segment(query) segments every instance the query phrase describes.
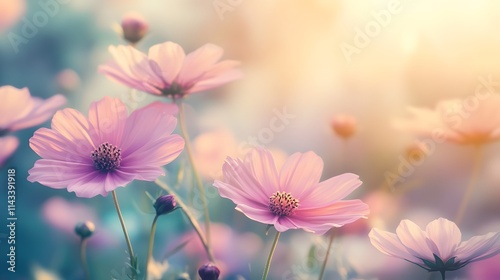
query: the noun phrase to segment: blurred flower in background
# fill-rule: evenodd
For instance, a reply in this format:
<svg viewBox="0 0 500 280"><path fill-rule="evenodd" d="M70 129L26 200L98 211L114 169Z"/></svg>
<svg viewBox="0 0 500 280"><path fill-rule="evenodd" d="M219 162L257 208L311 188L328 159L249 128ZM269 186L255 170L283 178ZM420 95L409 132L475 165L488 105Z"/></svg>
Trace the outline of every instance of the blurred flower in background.
<svg viewBox="0 0 500 280"><path fill-rule="evenodd" d="M17 23L18 20L22 17L25 12L26 8L26 4L25 0L0 0L0 33L1 33L8 29L12 26Z"/></svg>
<svg viewBox="0 0 500 280"><path fill-rule="evenodd" d="M12 136L7 136L3 137L0 137L0 148L1 146L0 153L0 167L3 166L4 162L14 153L18 146L19 145L19 141L16 137Z"/></svg>

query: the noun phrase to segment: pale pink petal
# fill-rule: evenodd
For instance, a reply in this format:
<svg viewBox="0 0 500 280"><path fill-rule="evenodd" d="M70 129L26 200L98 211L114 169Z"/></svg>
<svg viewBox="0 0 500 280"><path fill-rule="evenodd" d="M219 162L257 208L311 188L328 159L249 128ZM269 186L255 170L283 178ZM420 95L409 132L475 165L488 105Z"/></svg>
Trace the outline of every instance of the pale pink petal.
<svg viewBox="0 0 500 280"><path fill-rule="evenodd" d="M439 218L429 223L426 228L426 233L429 238L435 245L437 250L436 255L438 255L441 259L445 261L454 256L456 250L461 241L461 234L460 230L455 223L443 218Z"/></svg>
<svg viewBox="0 0 500 280"><path fill-rule="evenodd" d="M96 172L94 166L90 163L80 163L48 159L38 159L35 163L33 168L28 171L29 175L27 179L31 182L39 182L39 183L49 187L58 189L65 188L74 183L80 180L80 178L89 174Z"/></svg>
<svg viewBox="0 0 500 280"><path fill-rule="evenodd" d="M306 209L301 208L299 200L299 206L295 211L293 215L288 218L294 221L293 222L301 227L315 232L319 234L318 231L322 232L326 232L329 228L342 226L346 224L351 223L361 218L366 218L369 213L369 209L368 205L359 200L346 200L344 201L338 201L330 205L322 207Z"/></svg>
<svg viewBox="0 0 500 280"><path fill-rule="evenodd" d="M491 232L487 234L480 236L475 236L466 241L461 243L457 250L457 259L468 262L477 261L491 257L495 255L500 254L500 232Z"/></svg>
<svg viewBox="0 0 500 280"><path fill-rule="evenodd" d="M383 231L373 228L368 235L370 239L371 244L381 252L387 255L395 257L404 259L414 263L423 264L421 260L415 257L407 251L406 247L404 246L398 238L397 235L389 232Z"/></svg>
<svg viewBox="0 0 500 280"><path fill-rule="evenodd" d="M279 178L277 169L275 165L272 153L270 151L258 148L248 153L244 160L244 163L247 169L251 171L254 176L263 188L268 188L272 190L276 189L278 185Z"/></svg>
<svg viewBox="0 0 500 280"><path fill-rule="evenodd" d="M359 176L351 173L346 173L331 178L319 183L314 189L304 200L302 206L307 208L312 207L324 206L336 201L343 199L359 187L363 183L359 180Z"/></svg>
<svg viewBox="0 0 500 280"><path fill-rule="evenodd" d="M96 145L99 145L106 142L118 146L120 146L124 130L127 117L127 110L123 102L116 98L106 97L96 102L93 102L90 107L88 116L89 122L94 128L92 135Z"/></svg>
<svg viewBox="0 0 500 280"><path fill-rule="evenodd" d="M433 252L429 247L428 243L428 239L425 232L420 229L416 224L409 220L402 220L396 230L396 233L398 237L411 254L419 258L429 260L434 260L433 254L437 254L439 252Z"/></svg>
<svg viewBox="0 0 500 280"><path fill-rule="evenodd" d="M185 55L184 51L181 46L175 43L171 42L164 42L166 43L159 44L152 46L149 50L148 56L150 60L151 67L157 74L161 74L160 76L165 84L171 85L179 73L181 69L184 62Z"/></svg>
<svg viewBox="0 0 500 280"><path fill-rule="evenodd" d="M28 89L26 88L18 89L14 87L10 86L2 86L0 89L0 97L2 101L0 104L0 108L2 113L0 115L0 130L10 129L11 124L20 119L22 119L26 116L33 110L35 106L35 102L31 97Z"/></svg>
<svg viewBox="0 0 500 280"><path fill-rule="evenodd" d="M12 136L6 136L4 137L0 137L0 167L4 164L7 159L14 153L17 148L19 144L19 140L16 137Z"/></svg>
<svg viewBox="0 0 500 280"><path fill-rule="evenodd" d="M43 100L39 98L33 98L34 104L33 110L29 114L22 118L17 120L11 124L9 130L11 131L15 131L37 125L49 119L54 113L57 109L66 103L66 98L62 95L58 94L46 100Z"/></svg>
<svg viewBox="0 0 500 280"><path fill-rule="evenodd" d="M279 216L274 215L268 210L270 209L260 207L248 206L244 204L238 204L236 208L235 209L241 212L246 216L251 219L258 222L269 225L273 225L278 220Z"/></svg>
<svg viewBox="0 0 500 280"><path fill-rule="evenodd" d="M233 159L228 157L222 168L225 186L230 186L233 191L239 194L240 197L244 197L251 201L255 201L259 204L264 204L268 205L269 197L278 189L274 186L263 186L255 177L251 170L239 159ZM215 181L214 186L218 187L221 181ZM231 196L227 198L233 199Z"/></svg>
<svg viewBox="0 0 500 280"><path fill-rule="evenodd" d="M241 78L244 74L238 69L232 69L240 64L239 62L230 60L226 60L216 65L208 72L186 92L190 93L199 92L208 90L222 85Z"/></svg>
<svg viewBox="0 0 500 280"><path fill-rule="evenodd" d="M179 84L184 88L189 88L197 82L203 74L213 66L222 56L224 51L221 47L211 44L206 44L201 47L187 55L185 58L184 63L175 82Z"/></svg>
<svg viewBox="0 0 500 280"><path fill-rule="evenodd" d="M67 139L68 141L80 143L82 150L91 152L101 143L94 143L94 142L89 132L93 130L92 126L84 116L79 112L73 109L68 108L57 112L54 116L52 120L51 126L53 130L57 131L60 135Z"/></svg>
<svg viewBox="0 0 500 280"><path fill-rule="evenodd" d="M39 128L29 140L30 146L39 156L46 159L50 159L82 163L91 163L91 153L93 150L85 140L70 141L55 130L44 128Z"/></svg>
<svg viewBox="0 0 500 280"><path fill-rule="evenodd" d="M120 146L122 150L122 156L123 158L136 151L142 149L147 142L152 142L163 137L170 135L175 128L177 123L176 118L172 115L177 113L177 108L174 104L170 104L157 101L133 112L127 120L124 131L124 138Z"/></svg>
<svg viewBox="0 0 500 280"><path fill-rule="evenodd" d="M136 176L136 180L152 181L156 180L159 176L161 176L165 175L165 172L163 168L156 166L140 166L136 165L130 166L125 166L121 165L119 169L119 171L124 173L133 174Z"/></svg>
<svg viewBox="0 0 500 280"><path fill-rule="evenodd" d="M282 167L280 174L280 183L279 188L281 191L285 191L291 193L293 197L300 200L314 190L314 188L319 182L323 169L323 160L313 152L309 152L305 153L296 153L290 156Z"/></svg>
<svg viewBox="0 0 500 280"><path fill-rule="evenodd" d="M184 139L178 135L170 135L168 136L159 138L156 140L152 140L144 141L144 145L129 154L128 152L123 154L122 165L124 167L132 168L144 166L162 166L168 164L178 157L184 148Z"/></svg>
<svg viewBox="0 0 500 280"><path fill-rule="evenodd" d="M157 95L161 95L161 89L159 84L153 85L149 84L145 81L132 77L128 76L120 67L115 61L111 61L104 65L100 65L98 71L104 74L109 78L117 82L125 85L131 88Z"/></svg>

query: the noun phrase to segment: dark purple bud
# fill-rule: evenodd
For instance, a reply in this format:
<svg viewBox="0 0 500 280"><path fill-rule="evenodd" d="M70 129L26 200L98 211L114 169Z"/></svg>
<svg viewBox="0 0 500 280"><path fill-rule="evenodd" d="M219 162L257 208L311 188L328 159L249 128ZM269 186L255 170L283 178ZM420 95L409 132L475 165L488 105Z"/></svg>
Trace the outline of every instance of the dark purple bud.
<svg viewBox="0 0 500 280"><path fill-rule="evenodd" d="M95 225L92 222L88 221L87 222L83 222L79 223L75 226L75 233L83 239L90 237L93 233L95 229Z"/></svg>
<svg viewBox="0 0 500 280"><path fill-rule="evenodd" d="M121 24L124 39L133 44L138 42L148 33L149 26L147 22L142 15L135 12L129 12L123 16Z"/></svg>
<svg viewBox="0 0 500 280"><path fill-rule="evenodd" d="M176 207L176 203L174 195L164 195L157 198L157 199L153 206L156 210L156 215L158 216L172 212L175 208Z"/></svg>
<svg viewBox="0 0 500 280"><path fill-rule="evenodd" d="M213 264L211 262L200 267L199 271L198 269L199 276L200 276L202 280L216 280L218 279L220 274L220 270Z"/></svg>

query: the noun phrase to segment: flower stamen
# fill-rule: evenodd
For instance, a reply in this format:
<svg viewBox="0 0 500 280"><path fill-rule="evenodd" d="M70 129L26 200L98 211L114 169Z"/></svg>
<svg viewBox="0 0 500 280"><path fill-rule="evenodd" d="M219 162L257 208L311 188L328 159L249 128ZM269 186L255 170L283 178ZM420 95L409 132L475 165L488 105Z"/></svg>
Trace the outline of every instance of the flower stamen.
<svg viewBox="0 0 500 280"><path fill-rule="evenodd" d="M120 165L122 159L121 156L121 149L112 144L105 142L98 146L98 148L94 150L91 154L94 166L99 170L107 172L117 169Z"/></svg>
<svg viewBox="0 0 500 280"><path fill-rule="evenodd" d="M274 214L280 216L289 216L293 214L295 210L299 207L299 200L295 199L290 193L282 192L278 191L272 195L269 199L269 210Z"/></svg>

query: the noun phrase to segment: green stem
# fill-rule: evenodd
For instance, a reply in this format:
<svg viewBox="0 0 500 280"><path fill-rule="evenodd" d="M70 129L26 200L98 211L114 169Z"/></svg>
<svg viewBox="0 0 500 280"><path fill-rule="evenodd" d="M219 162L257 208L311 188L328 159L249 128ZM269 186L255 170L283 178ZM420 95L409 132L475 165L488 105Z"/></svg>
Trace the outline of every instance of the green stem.
<svg viewBox="0 0 500 280"><path fill-rule="evenodd" d="M179 107L179 123L182 135L185 141L186 150L188 157L197 185L201 198L203 209L205 221L205 230L207 245L209 245L211 240L210 235L210 218L206 199L205 192L201 178L199 174L195 165L190 139L187 131L184 110L184 104L180 101L178 105Z"/></svg>
<svg viewBox="0 0 500 280"><path fill-rule="evenodd" d="M155 182L156 184L165 190L170 194L174 195L176 202L187 217L194 229L203 245L208 257L209 261L215 263L215 259L213 255L205 237L197 220L186 205L178 194L166 184L157 179Z"/></svg>
<svg viewBox="0 0 500 280"><path fill-rule="evenodd" d="M464 217L465 212L470 201L472 197L478 177L480 169L482 157L482 154L480 146L475 146L473 165L470 179L466 188L466 190L461 202L458 210L456 215L455 222L457 225L461 223Z"/></svg>
<svg viewBox="0 0 500 280"><path fill-rule="evenodd" d="M319 275L318 280L322 280L323 278L326 267L328 260L331 248L334 238L335 235L334 234L333 229L332 229L329 235L329 241L326 253L325 258L322 265L321 271Z"/></svg>
<svg viewBox="0 0 500 280"><path fill-rule="evenodd" d="M445 280L445 272L447 271L442 270L444 271L440 271L442 279L443 280Z"/></svg>
<svg viewBox="0 0 500 280"><path fill-rule="evenodd" d="M147 255L145 271L146 269L146 278L144 279L148 279L149 265L150 260L152 257L152 253L153 249L154 239L156 228L157 220L159 216L157 215L156 214L152 223L149 241L148 253Z"/></svg>
<svg viewBox="0 0 500 280"><path fill-rule="evenodd" d="M122 227L128 248L132 270L132 279L136 279L135 278L137 274L137 263L133 250L127 230L125 224L120 208L117 198L115 189L114 191L113 189L112 194L113 198L115 207Z"/></svg>
<svg viewBox="0 0 500 280"><path fill-rule="evenodd" d="M272 247L269 254L265 268L262 276L261 280L266 280L270 269L272 258L273 256L281 233L278 230L274 239Z"/></svg>
<svg viewBox="0 0 500 280"><path fill-rule="evenodd" d="M85 278L86 280L90 280L89 272L86 257L86 248L87 238L82 238L80 244L80 256L82 265L84 272Z"/></svg>

